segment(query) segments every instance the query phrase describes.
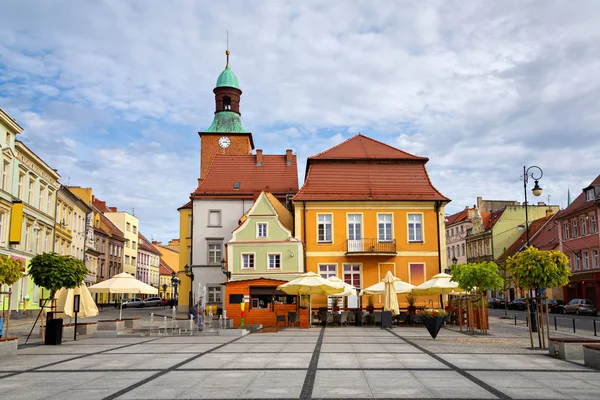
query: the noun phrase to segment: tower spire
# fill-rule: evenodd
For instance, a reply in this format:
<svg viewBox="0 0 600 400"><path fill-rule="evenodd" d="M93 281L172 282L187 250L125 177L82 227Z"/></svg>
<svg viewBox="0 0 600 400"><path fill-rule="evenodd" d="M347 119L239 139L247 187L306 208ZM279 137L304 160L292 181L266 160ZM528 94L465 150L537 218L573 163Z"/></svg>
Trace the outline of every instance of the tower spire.
<svg viewBox="0 0 600 400"><path fill-rule="evenodd" d="M229 58L230 52L228 48L229 48L228 41L228 32L227 30L226 41L226 68L230 67L229 66Z"/></svg>

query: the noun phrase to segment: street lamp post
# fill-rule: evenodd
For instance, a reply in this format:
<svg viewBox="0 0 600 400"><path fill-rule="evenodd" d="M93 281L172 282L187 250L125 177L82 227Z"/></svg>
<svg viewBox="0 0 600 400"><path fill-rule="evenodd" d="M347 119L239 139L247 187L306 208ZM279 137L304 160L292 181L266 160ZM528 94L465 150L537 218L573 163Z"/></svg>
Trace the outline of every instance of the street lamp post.
<svg viewBox="0 0 600 400"><path fill-rule="evenodd" d="M534 179L534 186L532 189L533 196L540 196L542 192L542 188L538 184L539 180L543 177L543 170L537 166L532 166L528 167L524 166L523 180L524 186L525 210L525 219L526 241L526 246L530 246L530 238L528 226L528 211L527 188L529 178ZM535 289L533 298L530 290L530 314L529 318L531 325L532 332L537 332L537 323L534 305Z"/></svg>
<svg viewBox="0 0 600 400"><path fill-rule="evenodd" d="M179 280L177 277L175 272L172 272L171 276L172 276L171 280L172 286L172 293L173 305L177 305L175 304L177 301L177 288L179 281Z"/></svg>
<svg viewBox="0 0 600 400"><path fill-rule="evenodd" d="M221 272L226 275L227 279L230 279L231 277L231 272L227 270L227 264L225 259L222 259L221 262Z"/></svg>
<svg viewBox="0 0 600 400"><path fill-rule="evenodd" d="M188 293L188 304L190 308L194 302L193 300L193 296L194 274L192 268L188 265L186 264L184 268L185 275L189 277L191 280L190 289Z"/></svg>

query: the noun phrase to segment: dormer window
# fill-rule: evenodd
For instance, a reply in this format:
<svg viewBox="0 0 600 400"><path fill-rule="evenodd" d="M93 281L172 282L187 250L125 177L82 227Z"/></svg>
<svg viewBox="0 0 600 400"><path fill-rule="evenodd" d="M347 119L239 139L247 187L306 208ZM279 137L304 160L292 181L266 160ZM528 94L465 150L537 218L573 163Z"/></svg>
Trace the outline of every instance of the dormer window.
<svg viewBox="0 0 600 400"><path fill-rule="evenodd" d="M586 201L590 201L594 200L595 196L594 189L593 187L589 189L585 192L586 197Z"/></svg>
<svg viewBox="0 0 600 400"><path fill-rule="evenodd" d="M227 96L224 96L223 99L223 109L226 110L231 110L231 98Z"/></svg>

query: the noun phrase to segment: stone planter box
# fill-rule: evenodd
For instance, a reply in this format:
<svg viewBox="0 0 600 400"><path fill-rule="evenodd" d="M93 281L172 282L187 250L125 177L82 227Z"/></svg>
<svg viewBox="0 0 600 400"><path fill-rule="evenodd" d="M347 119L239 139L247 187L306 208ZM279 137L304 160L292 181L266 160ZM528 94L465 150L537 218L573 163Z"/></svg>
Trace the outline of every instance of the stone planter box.
<svg viewBox="0 0 600 400"><path fill-rule="evenodd" d="M78 322L76 327L78 335L92 335L96 331L97 323L95 322L88 322L80 323ZM63 325L63 338L71 338L75 336L73 330L76 324L72 323Z"/></svg>
<svg viewBox="0 0 600 400"><path fill-rule="evenodd" d="M15 356L17 352L18 342L18 338L14 337L9 337L5 338L0 338L0 360L6 357Z"/></svg>
<svg viewBox="0 0 600 400"><path fill-rule="evenodd" d="M128 319L123 319L120 321L124 321L125 325L125 328L132 329L141 327L141 322L140 318L126 318Z"/></svg>
<svg viewBox="0 0 600 400"><path fill-rule="evenodd" d="M565 360L580 360L584 358L583 344L600 344L600 340L596 339L576 338L550 338L548 348L550 356Z"/></svg>
<svg viewBox="0 0 600 400"><path fill-rule="evenodd" d="M97 322L97 331L121 331L125 329L125 321L123 320L100 320L98 321Z"/></svg>
<svg viewBox="0 0 600 400"><path fill-rule="evenodd" d="M583 345L583 349L584 363L587 366L595 369L600 370L600 344L587 344Z"/></svg>

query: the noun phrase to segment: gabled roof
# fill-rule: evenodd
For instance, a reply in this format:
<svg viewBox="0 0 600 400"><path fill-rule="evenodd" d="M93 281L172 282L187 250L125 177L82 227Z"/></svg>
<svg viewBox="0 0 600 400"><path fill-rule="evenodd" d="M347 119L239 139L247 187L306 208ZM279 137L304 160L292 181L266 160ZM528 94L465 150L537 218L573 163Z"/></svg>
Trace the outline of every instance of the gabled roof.
<svg viewBox="0 0 600 400"><path fill-rule="evenodd" d="M375 160L373 159L390 160L414 160L429 161L426 158L413 155L361 134L355 136L327 150L309 158L309 160L332 160L351 159L355 160L364 159Z"/></svg>
<svg viewBox="0 0 600 400"><path fill-rule="evenodd" d="M161 257L160 262L160 270L159 275L171 275L174 271Z"/></svg>
<svg viewBox="0 0 600 400"><path fill-rule="evenodd" d="M425 165L428 159L410 154L383 143L359 134L334 147L308 159L305 183L294 199L299 201L312 200L430 200L451 201L433 187L426 170Z"/></svg>
<svg viewBox="0 0 600 400"><path fill-rule="evenodd" d="M256 155L222 155L216 154L208 170L206 177L192 194L192 198L254 198L254 194L263 191L269 191L277 197L296 193L298 189L298 174L296 156L292 154L290 166L286 163L286 155L262 155L262 165L257 166ZM234 186L237 182L239 189Z"/></svg>
<svg viewBox="0 0 600 400"><path fill-rule="evenodd" d="M262 191L255 203L258 202L262 198L266 199L273 208L277 217L283 226L291 232L293 227L293 218L291 213L288 209L284 207L282 203L270 193ZM249 215L253 211L254 207L251 207L240 219L240 224L236 231L247 220Z"/></svg>
<svg viewBox="0 0 600 400"><path fill-rule="evenodd" d="M138 245L140 249L156 254L161 255L161 252L149 241L141 234L138 229L138 237L139 241Z"/></svg>
<svg viewBox="0 0 600 400"><path fill-rule="evenodd" d="M187 202L185 205L184 205L178 208L177 211L184 209L192 209L192 201Z"/></svg>
<svg viewBox="0 0 600 400"><path fill-rule="evenodd" d="M493 228L494 226L498 221L504 212L505 209L494 211L481 213L482 217L482 220L485 230L489 230Z"/></svg>
<svg viewBox="0 0 600 400"><path fill-rule="evenodd" d="M563 211L560 216L561 219L568 218L581 211L587 208L595 206L595 202L600 200L600 176L599 174L584 190L594 186L596 198L587 202L585 193L583 190L571 204L565 209Z"/></svg>
<svg viewBox="0 0 600 400"><path fill-rule="evenodd" d="M93 204L91 207L93 211L99 215L101 223L101 227L106 233L112 237L115 237L125 242L125 238L123 232L115 225Z"/></svg>
<svg viewBox="0 0 600 400"><path fill-rule="evenodd" d="M466 219L468 215L468 208L465 208L465 209L459 212L446 217L445 225L449 225L466 220Z"/></svg>

